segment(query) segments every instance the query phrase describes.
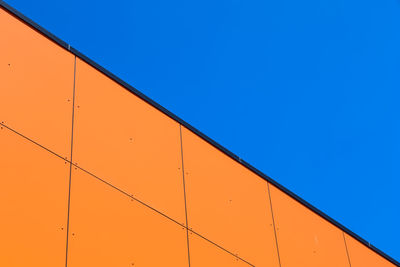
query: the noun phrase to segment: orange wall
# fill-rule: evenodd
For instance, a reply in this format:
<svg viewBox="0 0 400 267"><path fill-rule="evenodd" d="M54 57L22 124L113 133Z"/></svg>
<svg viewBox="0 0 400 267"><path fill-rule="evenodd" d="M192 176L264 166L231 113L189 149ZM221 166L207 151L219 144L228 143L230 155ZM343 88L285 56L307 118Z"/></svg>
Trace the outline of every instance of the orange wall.
<svg viewBox="0 0 400 267"><path fill-rule="evenodd" d="M0 149L0 266L68 266L72 267L89 266L217 266L326 267L349 266L356 267L395 266L386 259L318 215L169 117L130 92L73 54L53 42L0 8Z"/></svg>

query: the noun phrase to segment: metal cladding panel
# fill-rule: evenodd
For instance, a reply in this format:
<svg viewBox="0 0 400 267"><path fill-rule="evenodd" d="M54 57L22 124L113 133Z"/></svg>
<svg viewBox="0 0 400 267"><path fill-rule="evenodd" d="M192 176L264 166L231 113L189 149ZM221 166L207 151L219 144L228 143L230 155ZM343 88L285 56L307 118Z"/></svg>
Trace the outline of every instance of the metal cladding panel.
<svg viewBox="0 0 400 267"><path fill-rule="evenodd" d="M68 261L68 266L72 267L91 266L103 267L118 266L169 266L188 267L186 232L185 228L157 213L114 188L86 173L79 169L73 169L72 176L70 222Z"/></svg>
<svg viewBox="0 0 400 267"><path fill-rule="evenodd" d="M5 267L24 266L37 266L46 267L63 266L65 262L67 211L69 166L64 160L50 153L24 138L1 126L0 134L0 265Z"/></svg>
<svg viewBox="0 0 400 267"><path fill-rule="evenodd" d="M345 238L349 256L351 263L351 267L394 267L396 266L385 259L379 255L363 244L356 240L352 237L346 234L345 233Z"/></svg>
<svg viewBox="0 0 400 267"><path fill-rule="evenodd" d="M181 157L180 134L179 124L137 97L109 78L81 60L77 59L76 72L75 106L73 160L78 165L129 194L173 218L185 225L185 215Z"/></svg>
<svg viewBox="0 0 400 267"><path fill-rule="evenodd" d="M193 267L218 266L219 267L225 266L234 267L247 267L252 266L247 263L219 248L195 234L191 233L189 234L190 252L190 266Z"/></svg>
<svg viewBox="0 0 400 267"><path fill-rule="evenodd" d="M350 266L345 247L344 238L342 231L284 193L272 185L269 185L274 216L279 250L282 266L289 267L307 266L308 267L318 267L323 266L327 267Z"/></svg>
<svg viewBox="0 0 400 267"><path fill-rule="evenodd" d="M45 37L32 29L0 8L0 98L1 102L0 109L0 121L12 128L21 132L64 157L69 157L70 151L73 83L74 75L74 56Z"/></svg>
<svg viewBox="0 0 400 267"><path fill-rule="evenodd" d="M262 179L209 144L185 128L182 128L182 141L185 176L188 223L190 229L203 235L212 241L256 266L279 266L272 218L266 181Z"/></svg>

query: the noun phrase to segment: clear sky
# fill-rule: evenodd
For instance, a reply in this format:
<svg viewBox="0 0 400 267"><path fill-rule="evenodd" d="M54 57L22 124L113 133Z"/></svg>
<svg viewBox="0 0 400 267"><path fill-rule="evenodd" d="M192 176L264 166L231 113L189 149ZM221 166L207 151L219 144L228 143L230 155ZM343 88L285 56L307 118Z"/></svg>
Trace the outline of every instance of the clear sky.
<svg viewBox="0 0 400 267"><path fill-rule="evenodd" d="M400 0L216 0L188 1L180 0L160 1L154 0L138 1L128 0L102 1L7 0L8 3L53 33L232 151L394 258L400 261L400 104Z"/></svg>

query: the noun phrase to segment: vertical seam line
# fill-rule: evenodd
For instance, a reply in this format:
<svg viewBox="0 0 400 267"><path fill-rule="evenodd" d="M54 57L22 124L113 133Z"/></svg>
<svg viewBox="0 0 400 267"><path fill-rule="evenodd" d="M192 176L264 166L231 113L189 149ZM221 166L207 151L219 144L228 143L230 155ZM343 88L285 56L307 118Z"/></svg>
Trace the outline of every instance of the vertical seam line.
<svg viewBox="0 0 400 267"><path fill-rule="evenodd" d="M275 239L277 251L278 260L279 262L279 266L281 266L281 261L280 257L278 241L276 229L275 222L274 214L273 209L271 195L269 185L269 184L267 181L267 186L269 199L271 211L272 220L273 224Z"/></svg>
<svg viewBox="0 0 400 267"><path fill-rule="evenodd" d="M74 58L74 75L73 84L72 115L71 138L70 159L69 182L68 197L67 220L66 247L66 251L65 266L67 267L68 265L68 258L69 238L70 218L70 205L71 195L72 175L73 155L73 146L74 126L74 119L75 99L75 94L76 74L76 55Z"/></svg>
<svg viewBox="0 0 400 267"><path fill-rule="evenodd" d="M350 267L351 267L351 263L350 256L348 250L347 244L344 232L342 231L344 242L345 247L348 260L349 264Z"/></svg>
<svg viewBox="0 0 400 267"><path fill-rule="evenodd" d="M188 259L189 267L190 267L190 258L189 239L189 232L188 217L187 213L186 194L185 173L184 166L183 148L182 135L182 128L181 124L179 124L180 136L181 154L181 163L183 182L183 187L184 197L185 209L186 227L187 241L188 255Z"/></svg>

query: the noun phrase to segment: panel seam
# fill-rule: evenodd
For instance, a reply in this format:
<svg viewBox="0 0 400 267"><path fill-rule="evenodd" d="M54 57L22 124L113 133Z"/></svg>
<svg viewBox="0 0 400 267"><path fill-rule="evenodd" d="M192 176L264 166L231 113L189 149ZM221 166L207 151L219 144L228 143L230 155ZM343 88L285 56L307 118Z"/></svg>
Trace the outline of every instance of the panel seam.
<svg viewBox="0 0 400 267"><path fill-rule="evenodd" d="M255 265L254 265L240 257L236 254L233 253L226 249L214 242L205 237L198 233L190 229L188 230L201 238L205 240L222 250L231 255L235 258L240 260L245 263L251 266L255 267Z"/></svg>
<svg viewBox="0 0 400 267"><path fill-rule="evenodd" d="M348 250L347 244L344 232L342 231L344 243L345 247L348 260L349 264L350 267L351 267L351 263L350 256Z"/></svg>
<svg viewBox="0 0 400 267"><path fill-rule="evenodd" d="M278 258L279 266L281 266L281 262L279 248L277 235L275 221L273 209L272 202L272 200L269 185L268 181L267 184L267 185L269 200L271 212L271 215L273 224L275 240L276 245L277 253Z"/></svg>
<svg viewBox="0 0 400 267"><path fill-rule="evenodd" d="M185 210L186 226L187 243L188 257L188 261L189 267L190 267L190 253L189 236L189 232L188 227L189 229L188 220L187 206L186 189L185 177L184 160L183 148L182 133L182 128L181 124L179 124L180 138L181 158L181 163L182 173L183 183L184 203Z"/></svg>
<svg viewBox="0 0 400 267"><path fill-rule="evenodd" d="M70 209L71 195L72 177L73 155L73 148L74 126L74 122L75 100L75 96L76 74L76 55L74 58L74 74L73 85L72 106L72 117L71 134L71 138L70 159L69 180L68 198L67 219L66 241L65 262L65 267L69 266L68 265L68 257L69 241L70 219Z"/></svg>
<svg viewBox="0 0 400 267"><path fill-rule="evenodd" d="M28 137L9 127L5 124L3 123L5 122L0 122L1 127L3 127L18 135L32 143L43 149L57 157L69 163L70 162L67 157L63 157L60 155L47 148L40 144Z"/></svg>

